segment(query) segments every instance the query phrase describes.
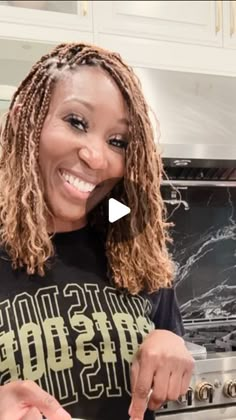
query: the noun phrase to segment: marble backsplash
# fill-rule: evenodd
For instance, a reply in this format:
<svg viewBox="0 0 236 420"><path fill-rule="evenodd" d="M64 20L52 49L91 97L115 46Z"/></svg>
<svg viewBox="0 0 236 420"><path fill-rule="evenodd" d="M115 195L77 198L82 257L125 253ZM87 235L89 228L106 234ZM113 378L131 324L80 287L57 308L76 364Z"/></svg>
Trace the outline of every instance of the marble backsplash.
<svg viewBox="0 0 236 420"><path fill-rule="evenodd" d="M168 203L171 198L171 191L169 187L163 187L163 196L167 203L169 221L174 222L175 226L171 230L173 241L170 250L176 264L176 276L175 287L186 329L187 338L200 344L206 344L209 350L213 350L217 342L219 346L226 349L225 338L232 341L230 349L235 345L231 335L236 329L236 189L223 187L189 187L180 190L182 203L178 206Z"/></svg>

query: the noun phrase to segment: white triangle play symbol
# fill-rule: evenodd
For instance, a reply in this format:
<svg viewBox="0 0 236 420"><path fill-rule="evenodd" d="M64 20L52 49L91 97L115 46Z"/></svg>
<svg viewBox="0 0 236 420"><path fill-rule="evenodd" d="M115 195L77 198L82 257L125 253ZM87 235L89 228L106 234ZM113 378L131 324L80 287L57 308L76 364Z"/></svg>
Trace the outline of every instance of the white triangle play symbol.
<svg viewBox="0 0 236 420"><path fill-rule="evenodd" d="M108 212L108 218L110 223L112 223L118 220L126 215L130 213L130 208L115 199L111 198L109 199Z"/></svg>

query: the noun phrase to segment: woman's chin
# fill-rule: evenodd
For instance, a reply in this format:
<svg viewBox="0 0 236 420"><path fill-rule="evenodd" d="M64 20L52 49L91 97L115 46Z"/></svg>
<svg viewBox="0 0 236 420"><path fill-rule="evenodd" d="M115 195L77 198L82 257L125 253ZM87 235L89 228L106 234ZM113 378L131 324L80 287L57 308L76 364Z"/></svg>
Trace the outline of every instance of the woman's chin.
<svg viewBox="0 0 236 420"><path fill-rule="evenodd" d="M63 203L59 206L57 201L57 204L51 203L49 203L49 207L51 210L53 216L54 222L54 226L69 226L67 227L73 226L77 226L78 224L78 228L81 224L85 225L86 224L87 216L86 208L83 207L85 206L71 206L70 203Z"/></svg>

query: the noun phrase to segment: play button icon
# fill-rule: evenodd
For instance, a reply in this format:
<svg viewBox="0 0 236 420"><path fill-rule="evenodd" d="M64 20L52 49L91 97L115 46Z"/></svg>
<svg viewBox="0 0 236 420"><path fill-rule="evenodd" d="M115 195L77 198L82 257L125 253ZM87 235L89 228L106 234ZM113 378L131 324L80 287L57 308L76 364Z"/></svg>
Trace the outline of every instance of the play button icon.
<svg viewBox="0 0 236 420"><path fill-rule="evenodd" d="M133 239L142 233L151 219L151 208L149 201L149 192L143 186L136 182L123 177L122 179L118 178L110 178L100 183L92 192L86 202L86 213L88 216L88 222L104 235L111 235L113 243L127 242ZM153 215L152 224L154 220L155 215Z"/></svg>
<svg viewBox="0 0 236 420"><path fill-rule="evenodd" d="M130 213L130 208L117 200L113 198L110 198L108 202L108 219L110 223L112 223L120 219Z"/></svg>

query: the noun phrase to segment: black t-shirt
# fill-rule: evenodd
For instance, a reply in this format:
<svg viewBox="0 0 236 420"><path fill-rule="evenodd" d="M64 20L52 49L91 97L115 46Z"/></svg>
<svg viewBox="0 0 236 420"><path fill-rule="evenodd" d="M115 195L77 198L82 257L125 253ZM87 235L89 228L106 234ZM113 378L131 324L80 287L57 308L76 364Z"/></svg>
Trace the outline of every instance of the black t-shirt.
<svg viewBox="0 0 236 420"><path fill-rule="evenodd" d="M144 293L134 296L116 289L106 274L107 261L103 244L99 236L91 226L88 225L78 230L67 233L57 233L53 239L55 246L56 254L45 276L27 275L24 269L13 271L8 256L2 251L0 257L0 385L19 379L31 379L48 392L56 397L71 416L89 420L128 420L128 409L130 402L130 391L129 370L133 357L146 334L155 328L167 329L181 335L183 330L180 314L173 289L163 289L150 295ZM153 419L153 413L146 411L145 420Z"/></svg>

